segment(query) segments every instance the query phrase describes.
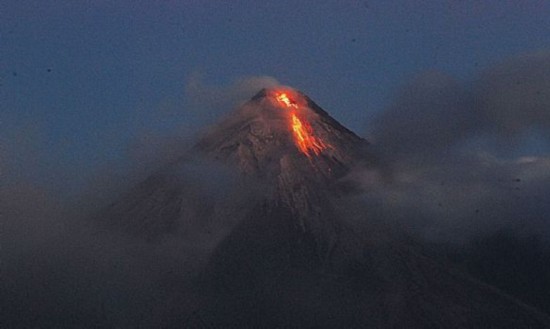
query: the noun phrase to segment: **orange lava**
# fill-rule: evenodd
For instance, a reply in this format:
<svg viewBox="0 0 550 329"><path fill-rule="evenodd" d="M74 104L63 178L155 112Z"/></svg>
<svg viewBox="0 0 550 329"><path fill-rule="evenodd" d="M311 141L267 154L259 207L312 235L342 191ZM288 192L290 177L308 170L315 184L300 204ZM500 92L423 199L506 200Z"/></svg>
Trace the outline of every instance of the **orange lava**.
<svg viewBox="0 0 550 329"><path fill-rule="evenodd" d="M277 92L275 95L276 100L285 108L289 109L291 111L290 116L290 125L292 129L294 142L300 151L308 157L310 157L312 153L318 155L327 148L327 145L319 138L314 135L314 132L306 117L299 113L300 108L297 102L293 100L289 94L285 92Z"/></svg>
<svg viewBox="0 0 550 329"><path fill-rule="evenodd" d="M281 92L276 95L276 99L287 107L293 107L297 109L298 107L296 103L290 100L290 99L287 94L288 93Z"/></svg>

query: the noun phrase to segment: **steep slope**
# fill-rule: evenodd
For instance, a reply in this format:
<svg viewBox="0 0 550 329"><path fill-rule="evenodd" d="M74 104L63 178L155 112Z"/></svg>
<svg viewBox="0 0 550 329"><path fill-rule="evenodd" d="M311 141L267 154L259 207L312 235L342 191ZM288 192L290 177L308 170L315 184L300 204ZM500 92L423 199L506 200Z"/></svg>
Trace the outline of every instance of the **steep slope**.
<svg viewBox="0 0 550 329"><path fill-rule="evenodd" d="M444 263L427 256L418 244L379 228L374 232L364 232L363 246L355 248L351 255L345 247L335 247L329 258L320 257L313 241L292 228L292 215L283 211L267 213L260 208L239 225L217 248L197 287L204 296L203 304L197 308L197 313L214 328L459 328L548 328L550 321L546 315L503 294L492 287L472 279Z"/></svg>
<svg viewBox="0 0 550 329"><path fill-rule="evenodd" d="M243 175L259 179L268 186L264 200L268 207L282 207L290 211L294 219L293 223L302 230L328 243L335 236L338 224L331 220L331 198L341 193L338 179L345 175L353 166L364 159L364 150L368 143L341 125L305 95L290 89L279 89L261 91L229 117L204 136L195 149L207 156L239 168Z"/></svg>

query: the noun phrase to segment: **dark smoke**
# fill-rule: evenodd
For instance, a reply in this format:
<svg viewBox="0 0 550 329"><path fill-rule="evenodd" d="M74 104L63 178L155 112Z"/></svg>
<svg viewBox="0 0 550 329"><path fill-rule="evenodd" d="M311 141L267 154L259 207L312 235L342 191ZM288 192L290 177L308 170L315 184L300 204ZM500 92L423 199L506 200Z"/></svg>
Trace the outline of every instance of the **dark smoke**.
<svg viewBox="0 0 550 329"><path fill-rule="evenodd" d="M196 308L196 294L192 283L213 249L238 218L238 208L253 198L256 186L243 186L232 172L218 164L190 159L174 175L184 189L183 194L189 196L188 214L196 216L191 220L202 223L191 232L174 232L154 242L101 229L92 221L111 203L119 199L141 181L187 154L196 141L200 125L188 126L186 120L204 125L208 120L192 106L202 102L208 109L221 104L226 111L266 86L276 83L273 78L243 78L227 90L209 88L190 82L187 93L189 111L184 113L179 130L168 134L149 131L138 134L126 149L122 160L104 164L91 173L83 173L90 179L75 192L71 184L73 168L67 162L48 154L48 139L33 122L26 128L3 131L1 135L0 163L3 181L0 190L0 328L57 327L162 327L184 322L189 313Z"/></svg>
<svg viewBox="0 0 550 329"><path fill-rule="evenodd" d="M98 209L86 203L70 204L53 196L51 192L33 186L13 185L2 189L2 232L0 300L0 321L5 328L52 327L79 327L83 324L92 327L117 327L162 326L178 320L183 314L187 314L195 307L191 281L203 265L208 255L227 229L224 222L216 219L223 214L214 212L200 217L209 224L209 234L197 234L189 238L177 232L157 241L151 242L99 229L89 221ZM231 177L213 167L205 167L203 163L199 168L191 166L182 170L180 177L189 194L201 199L201 205L211 205L223 203L238 203L231 190ZM216 174L218 183L205 183L207 176L210 180ZM96 204L100 208L106 204Z"/></svg>
<svg viewBox="0 0 550 329"><path fill-rule="evenodd" d="M507 146L505 151L515 152L525 139L535 134L547 143L550 136L550 112L548 108L550 101L550 53L538 53L509 60L483 73L471 83L462 83L440 72L430 72L419 75L401 91L392 105L371 123L371 131L379 147L387 152L386 157L402 157L408 161L421 158L423 162L438 159L475 138L484 138Z"/></svg>
<svg viewBox="0 0 550 329"><path fill-rule="evenodd" d="M550 101L550 55L547 51L534 54L526 55L515 59L509 60L488 71L482 76L476 96L480 101L481 111L488 117L490 126L494 132L507 137L520 135L531 129L540 129L541 134L546 138L550 138L550 112L548 108Z"/></svg>
<svg viewBox="0 0 550 329"><path fill-rule="evenodd" d="M550 133L550 53L541 52L510 59L482 73L473 81L465 83L439 72L428 72L420 75L402 89L391 106L377 117L370 127L374 151L382 159L377 171L359 169L346 179L360 182L365 190L360 201L366 208L365 212L406 231L432 246L431 250L455 261L473 276L545 311L550 313L550 271L544 266L550 259Z"/></svg>
<svg viewBox="0 0 550 329"><path fill-rule="evenodd" d="M389 182L372 173L353 174L351 179L360 179L367 190L366 201L384 200L384 204L392 210L392 217L432 238L459 240L508 228L522 234L539 234L544 237L550 232L549 207L546 200L550 200L550 76L550 53L540 53L515 58L484 72L474 82L462 83L442 73L432 72L421 74L405 87L391 106L377 117L371 125L374 146L385 166L379 169L390 176Z"/></svg>

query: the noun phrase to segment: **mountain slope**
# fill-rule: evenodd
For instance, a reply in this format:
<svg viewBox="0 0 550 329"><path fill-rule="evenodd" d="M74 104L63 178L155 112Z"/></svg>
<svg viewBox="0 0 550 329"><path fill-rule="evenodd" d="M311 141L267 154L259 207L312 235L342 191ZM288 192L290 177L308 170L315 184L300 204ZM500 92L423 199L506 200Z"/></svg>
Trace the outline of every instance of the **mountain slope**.
<svg viewBox="0 0 550 329"><path fill-rule="evenodd" d="M550 322L547 316L455 270L450 265L428 256L420 245L386 223L356 215L360 220L351 220L345 210L345 200L353 189L342 184L340 179L356 166L369 166L375 160L365 154L368 143L341 125L305 95L288 88L263 90L207 132L192 151L191 156L237 170L237 182L244 187L237 194L253 193L238 205L231 201L221 206L208 200L208 192L189 185L188 177L179 175L186 160L177 161L146 180L104 213L103 221L126 232L152 238L184 230L188 239L208 238L206 232L212 228L212 218L225 225L216 238L207 264L197 279L196 292L202 299L186 326L236 328L314 327L385 328L549 328Z"/></svg>
<svg viewBox="0 0 550 329"><path fill-rule="evenodd" d="M363 245L350 254L345 247L336 247L328 259L318 254L314 241L293 228L291 213L258 211L239 224L217 248L197 288L204 294L204 302L198 309L202 317L214 327L232 328L247 327L282 328L530 328L547 328L550 323L547 316L485 284L472 279L447 264L431 259L413 242L388 232L370 232L371 236L363 240Z"/></svg>

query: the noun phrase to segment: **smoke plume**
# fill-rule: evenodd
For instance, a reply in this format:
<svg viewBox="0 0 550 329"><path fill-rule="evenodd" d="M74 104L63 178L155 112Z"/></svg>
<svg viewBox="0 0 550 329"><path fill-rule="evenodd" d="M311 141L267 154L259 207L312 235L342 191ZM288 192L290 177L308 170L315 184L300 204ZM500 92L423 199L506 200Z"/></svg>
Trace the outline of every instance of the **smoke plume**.
<svg viewBox="0 0 550 329"><path fill-rule="evenodd" d="M374 207L383 203L392 219L400 218L399 224L436 239L463 240L505 229L525 235L535 234L544 237L550 233L549 208L546 201L550 199L550 111L550 53L537 53L510 59L480 74L473 82L463 83L441 72L429 72L419 75L401 90L392 105L371 123L370 131L376 151L384 164L379 170L389 176L389 182L370 172L354 173L350 179L360 179L367 192L364 199Z"/></svg>

